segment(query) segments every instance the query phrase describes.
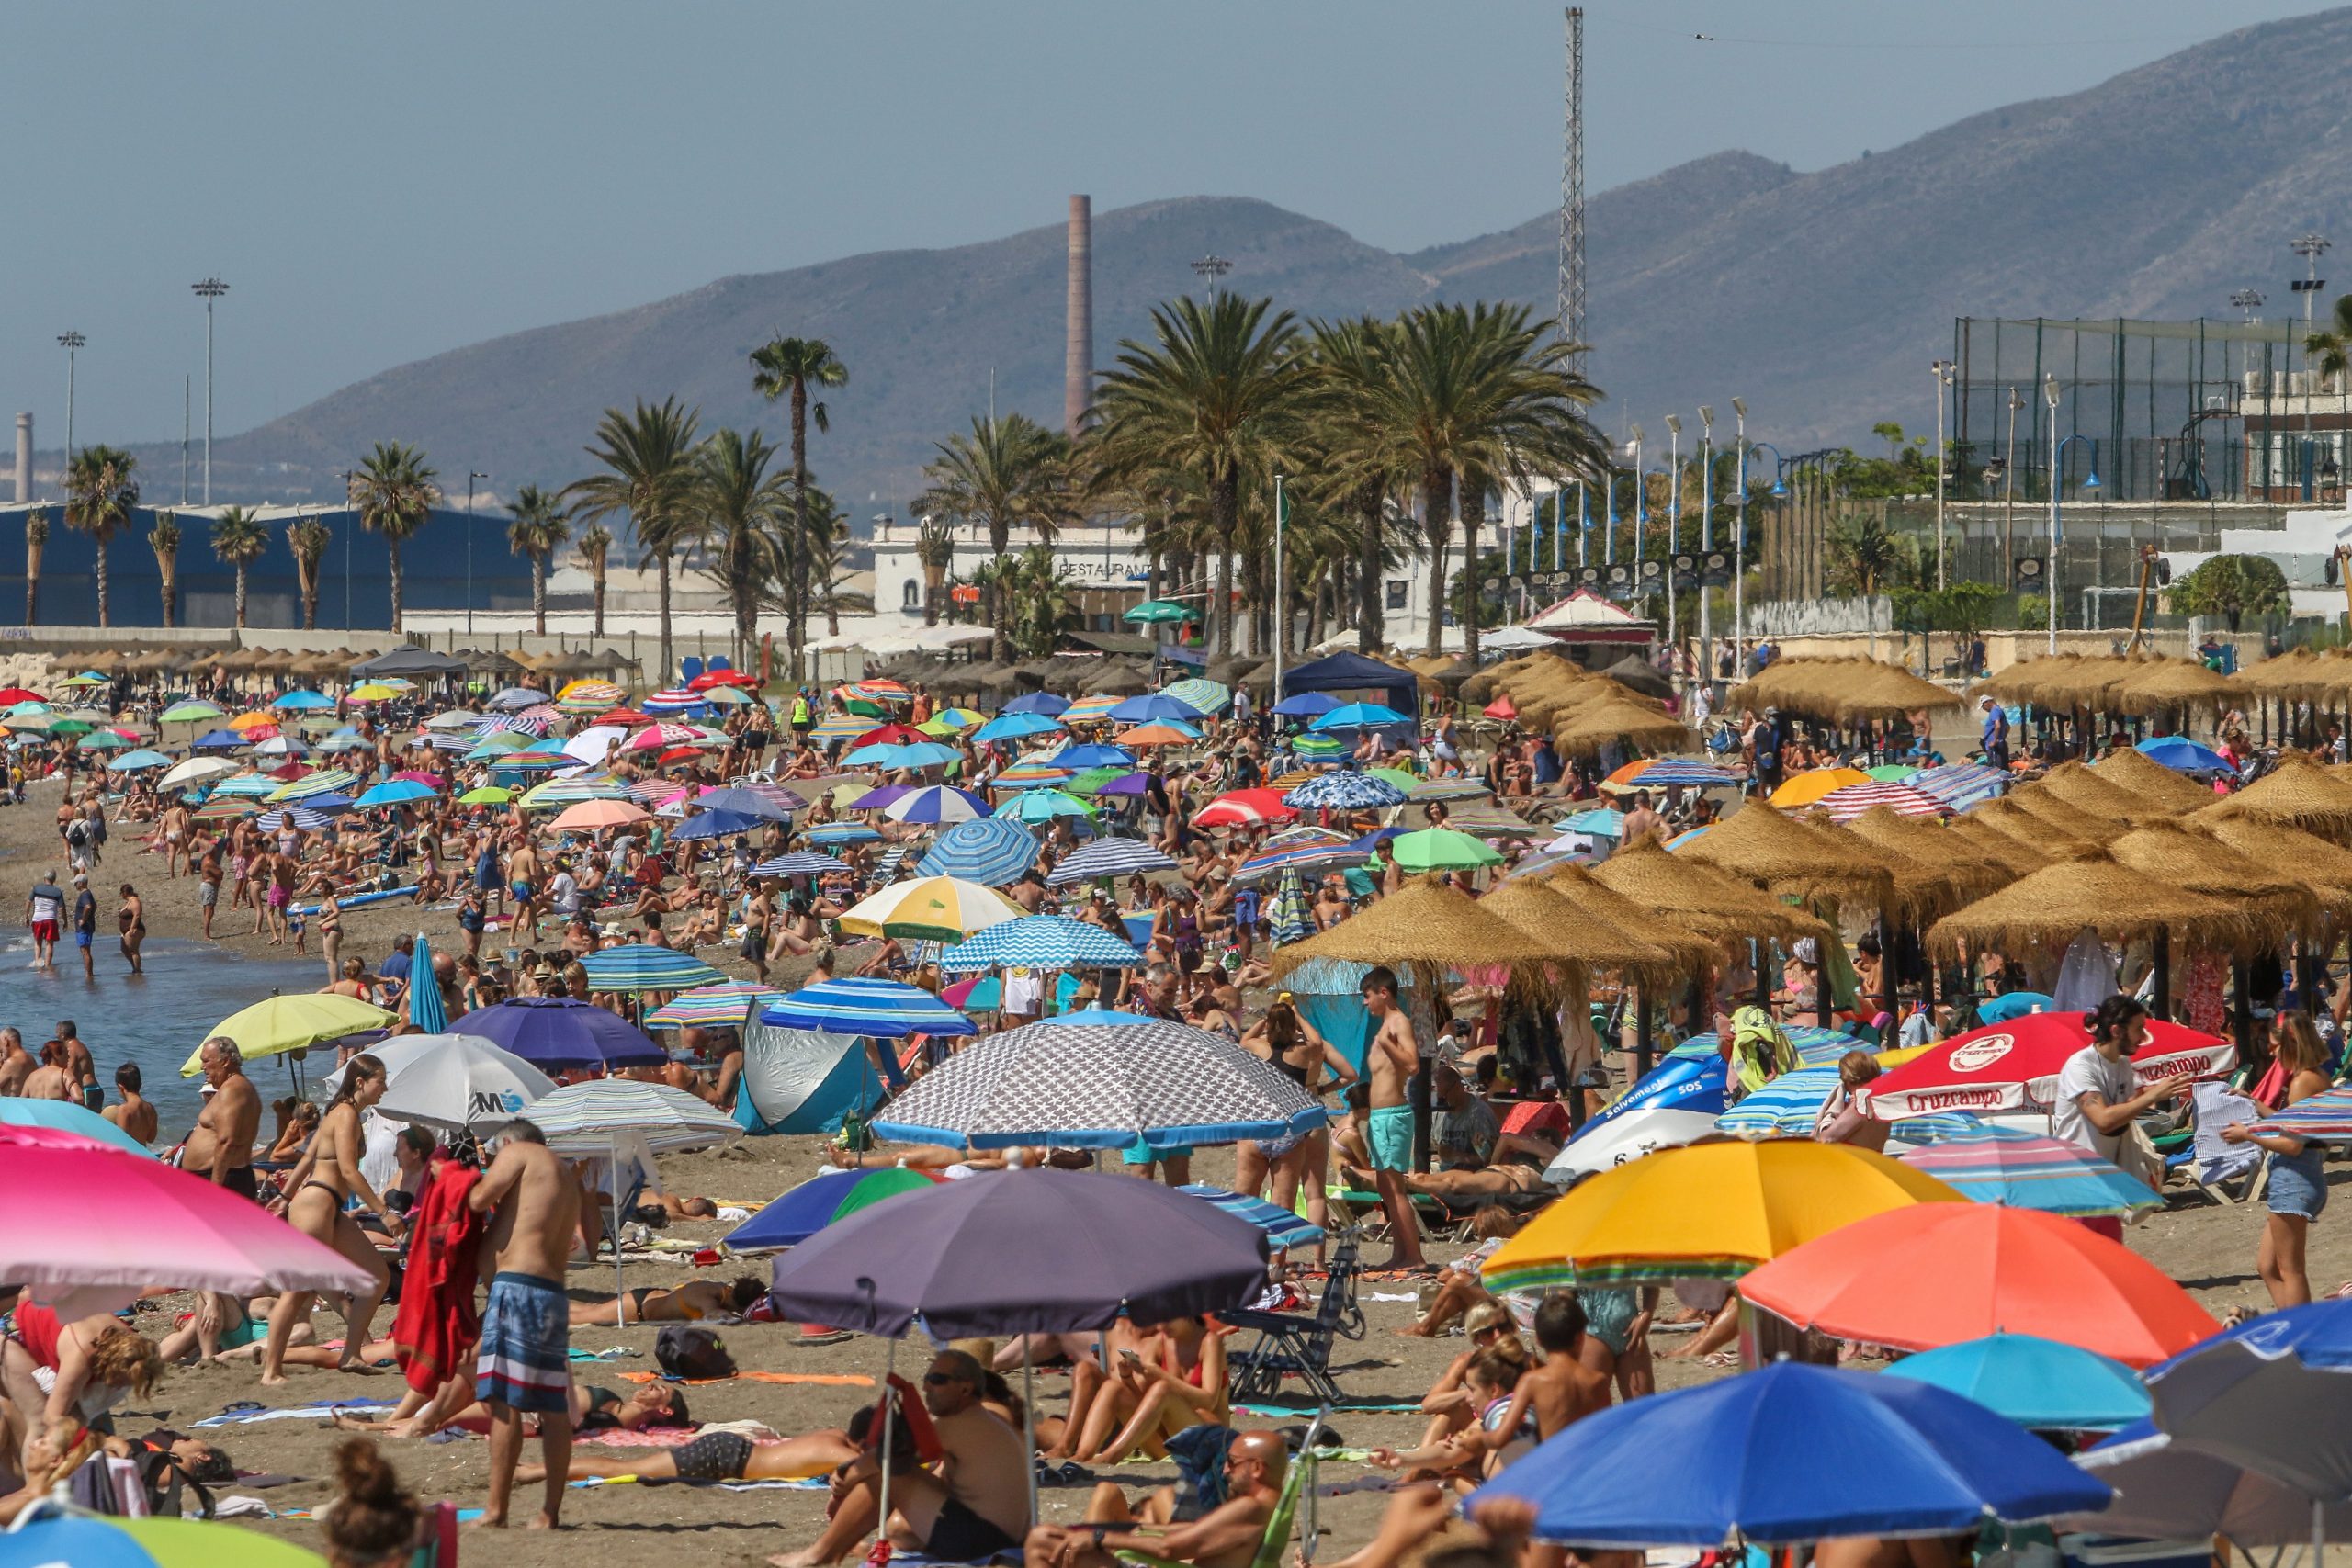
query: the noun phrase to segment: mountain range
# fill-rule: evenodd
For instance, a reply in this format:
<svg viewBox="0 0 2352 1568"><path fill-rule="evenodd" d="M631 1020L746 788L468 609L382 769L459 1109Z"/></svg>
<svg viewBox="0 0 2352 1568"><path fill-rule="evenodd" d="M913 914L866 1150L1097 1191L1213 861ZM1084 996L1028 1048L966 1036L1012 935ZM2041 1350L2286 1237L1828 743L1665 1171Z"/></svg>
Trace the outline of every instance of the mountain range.
<svg viewBox="0 0 2352 1568"><path fill-rule="evenodd" d="M2252 283L2288 309L2289 239L2310 229L2352 235L2352 183L2342 178L2352 92L2352 8L2237 30L2071 95L1979 113L1896 147L1808 174L1736 150L1600 193L1588 205L1590 372L1608 397L1596 416L1609 431L1741 394L1750 406L1750 432L1784 446L1863 441L1873 421L1931 424L1930 360L1950 352L1955 316L2222 317L2232 289ZM481 462L506 493L522 482L561 483L585 471L583 446L605 407L675 393L700 409L705 424L784 424L749 389L748 352L777 333L826 338L852 370L849 385L829 395L831 432L812 436L811 466L859 518L910 498L936 443L992 406L1058 423L1063 355L1064 229L1058 220L1003 238L946 248L873 253L787 271L732 276L628 310L518 332L386 370L216 446L216 480L229 497L286 501L340 497L338 472L377 440L414 441L449 470ZM1147 331L1152 305L1197 286L1188 263L1211 251L1235 263L1227 283L1308 317L1388 312L1430 299L1513 299L1550 313L1555 291L1555 212L1498 233L1403 254L1365 244L1329 224L1250 198L1189 197L1098 212L1093 233L1097 363ZM1826 70L1795 91L1835 91Z"/></svg>

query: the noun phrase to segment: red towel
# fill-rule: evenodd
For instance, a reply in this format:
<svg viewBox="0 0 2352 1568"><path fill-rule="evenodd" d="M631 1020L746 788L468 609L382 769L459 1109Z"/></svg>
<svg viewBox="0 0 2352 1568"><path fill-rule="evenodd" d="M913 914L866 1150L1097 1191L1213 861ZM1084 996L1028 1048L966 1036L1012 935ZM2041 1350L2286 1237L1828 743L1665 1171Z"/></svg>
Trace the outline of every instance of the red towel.
<svg viewBox="0 0 2352 1568"><path fill-rule="evenodd" d="M490 1216L471 1212L466 1200L481 1172L447 1160L424 1193L412 1219L412 1241L401 1298L391 1334L408 1386L428 1395L471 1359L481 1325L476 1305L478 1244Z"/></svg>

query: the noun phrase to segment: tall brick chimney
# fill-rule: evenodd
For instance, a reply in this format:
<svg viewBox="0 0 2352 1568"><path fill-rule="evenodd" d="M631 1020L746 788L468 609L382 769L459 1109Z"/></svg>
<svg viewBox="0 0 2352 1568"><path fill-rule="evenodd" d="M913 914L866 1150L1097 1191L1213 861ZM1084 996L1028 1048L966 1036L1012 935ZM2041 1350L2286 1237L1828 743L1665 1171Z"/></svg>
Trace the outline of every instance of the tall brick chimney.
<svg viewBox="0 0 2352 1568"><path fill-rule="evenodd" d="M1074 438L1080 432L1091 401L1092 330L1091 272L1091 197L1074 194L1069 199L1065 389L1065 432Z"/></svg>

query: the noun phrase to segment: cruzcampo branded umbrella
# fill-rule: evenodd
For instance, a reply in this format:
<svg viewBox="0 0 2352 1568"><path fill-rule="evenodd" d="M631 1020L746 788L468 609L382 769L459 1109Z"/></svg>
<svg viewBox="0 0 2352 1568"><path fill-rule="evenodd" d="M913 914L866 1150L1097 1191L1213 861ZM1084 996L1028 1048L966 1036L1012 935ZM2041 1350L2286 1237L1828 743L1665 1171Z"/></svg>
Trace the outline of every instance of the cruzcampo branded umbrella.
<svg viewBox="0 0 2352 1568"><path fill-rule="evenodd" d="M1501 855L1470 834L1446 828L1430 828L1401 834L1388 842L1385 852L1403 871L1422 872L1472 868L1500 863Z"/></svg>
<svg viewBox="0 0 2352 1568"><path fill-rule="evenodd" d="M2218 1324L2184 1289L2135 1252L2075 1221L2034 1211L1962 1201L1878 1213L1787 1249L1740 1280L1742 1300L1798 1325L1835 1337L1918 1351L1982 1337L1998 1330L2036 1335L2098 1351L2131 1365L2147 1367L2215 1333Z"/></svg>
<svg viewBox="0 0 2352 1568"><path fill-rule="evenodd" d="M2048 1107L2055 1101L2058 1077L2067 1059L2090 1043L2082 1012L2047 1012L2030 1014L1948 1038L1864 1087L1857 1095L1866 1111L1881 1119L1961 1110L1984 1114ZM2236 1059L2231 1042L2162 1020L2149 1019L2146 1040L2130 1060L2137 1084L2145 1087L2177 1076L2200 1076L2226 1070Z"/></svg>
<svg viewBox="0 0 2352 1568"><path fill-rule="evenodd" d="M1038 856L1037 840L1027 827L1010 818L991 816L944 829L921 861L918 868L926 875L953 877L989 886L1008 886L1034 865Z"/></svg>
<svg viewBox="0 0 2352 1568"><path fill-rule="evenodd" d="M1095 1010L1071 1014L982 1038L965 1047L899 1095L873 1122L876 1132L891 1139L968 1149L1046 1145L1067 1147L1126 1148L1140 1139L1149 1146L1175 1148L1250 1139L1274 1139L1306 1131L1327 1119L1318 1102L1268 1062L1206 1031L1130 1014Z"/></svg>
<svg viewBox="0 0 2352 1568"><path fill-rule="evenodd" d="M726 980L726 975L689 953L673 949L644 943L631 943L584 954L580 961L587 975L592 990L628 993L652 991L681 991Z"/></svg>
<svg viewBox="0 0 2352 1568"><path fill-rule="evenodd" d="M2068 1217L2118 1216L2163 1206L2163 1198L2145 1184L2079 1145L2006 1125L1980 1125L1899 1156L1906 1164L1938 1177L1975 1201L2030 1209Z"/></svg>
<svg viewBox="0 0 2352 1568"><path fill-rule="evenodd" d="M40 1127L0 1125L0 1272L69 1319L123 1307L153 1285L249 1294L289 1289L350 1292L368 1288L368 1274L335 1251L281 1222L260 1207L201 1177L73 1134Z"/></svg>
<svg viewBox="0 0 2352 1568"><path fill-rule="evenodd" d="M2094 1351L2027 1334L1997 1332L1986 1337L1957 1343L1899 1359L1883 1374L1929 1384L1971 1399L2025 1427L2040 1430L2110 1431L2146 1416L2150 1407L2149 1393L2133 1369Z"/></svg>
<svg viewBox="0 0 2352 1568"><path fill-rule="evenodd" d="M396 1015L373 1004L326 992L273 996L238 1011L203 1032L202 1039L224 1036L235 1042L246 1062L351 1036L389 1031L400 1021ZM199 1073L200 1043L182 1066L181 1077L191 1077Z"/></svg>
<svg viewBox="0 0 2352 1568"><path fill-rule="evenodd" d="M1923 1205L1966 1206L1966 1200L1945 1184L1886 1156L1846 1145L1795 1140L1702 1144L1652 1153L1587 1180L1539 1213L1482 1265L1489 1291L1693 1277L1736 1279L1802 1244L1886 1210Z"/></svg>
<svg viewBox="0 0 2352 1568"><path fill-rule="evenodd" d="M1894 1537L1973 1532L1987 1516L2019 1523L2098 1508L2111 1494L2049 1443L1968 1399L1923 1383L1783 1360L1740 1376L1640 1399L1587 1416L1512 1464L1472 1496L1520 1498L1536 1507L1535 1538L1586 1548L1723 1547L1728 1544L1781 1545L1849 1536ZM1798 1432L1823 1435L1830 1450L1790 1440Z"/></svg>
<svg viewBox="0 0 2352 1568"><path fill-rule="evenodd" d="M900 1038L916 1033L937 1037L956 1037L978 1032L971 1021L927 991L900 982L867 977L843 977L809 984L761 1009L759 1021L782 1028L879 1038Z"/></svg>
<svg viewBox="0 0 2352 1568"><path fill-rule="evenodd" d="M668 1054L636 1027L606 1009L572 998L514 998L469 1012L452 1022L452 1032L481 1037L547 1072L569 1069L605 1070L664 1065Z"/></svg>
<svg viewBox="0 0 2352 1568"><path fill-rule="evenodd" d="M729 1250L737 1254L775 1251L801 1244L828 1226L884 1201L937 1186L939 1179L910 1168L831 1170L790 1189L723 1238Z"/></svg>
<svg viewBox="0 0 2352 1568"><path fill-rule="evenodd" d="M996 923L1019 918L1024 911L985 885L947 876L932 876L895 884L869 896L839 917L838 927L847 934L954 942Z"/></svg>
<svg viewBox="0 0 2352 1568"><path fill-rule="evenodd" d="M326 1568L327 1560L310 1550L237 1524L183 1517L118 1517L66 1513L48 1503L28 1512L16 1530L0 1536L0 1563L81 1568Z"/></svg>
<svg viewBox="0 0 2352 1568"><path fill-rule="evenodd" d="M1085 968L1137 968L1145 964L1145 955L1119 936L1099 925L1057 915L1035 915L993 925L944 951L939 965L946 973L974 972L1002 964L1047 969Z"/></svg>

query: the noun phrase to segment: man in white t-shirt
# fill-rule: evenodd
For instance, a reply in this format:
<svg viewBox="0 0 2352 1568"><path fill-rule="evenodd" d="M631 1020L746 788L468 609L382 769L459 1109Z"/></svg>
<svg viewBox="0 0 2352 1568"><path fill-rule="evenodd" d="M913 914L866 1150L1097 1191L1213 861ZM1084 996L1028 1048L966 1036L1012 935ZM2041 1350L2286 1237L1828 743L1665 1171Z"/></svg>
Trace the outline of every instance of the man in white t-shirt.
<svg viewBox="0 0 2352 1568"><path fill-rule="evenodd" d="M2130 1058L2146 1039L2147 1009L2134 998L2117 994L2084 1018L2092 1036L2089 1044L2068 1058L2060 1073L2051 1121L2052 1136L2078 1145L2113 1162L2118 1160L2122 1140L2134 1119L2143 1111L2187 1089L2194 1080L2194 1074L2168 1077L2135 1093L2136 1076Z"/></svg>
<svg viewBox="0 0 2352 1568"><path fill-rule="evenodd" d="M560 865L549 884L548 890L552 912L567 921L580 912L581 900L576 879L567 865Z"/></svg>

